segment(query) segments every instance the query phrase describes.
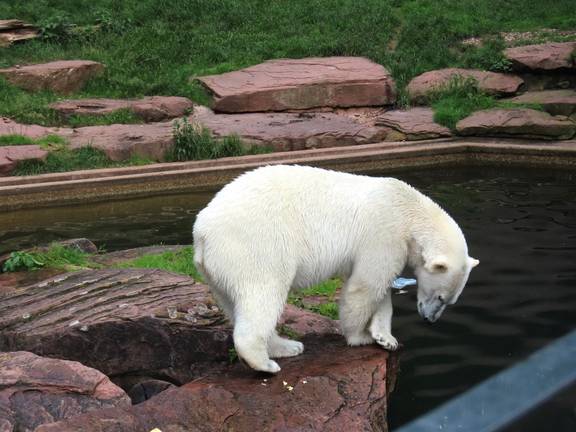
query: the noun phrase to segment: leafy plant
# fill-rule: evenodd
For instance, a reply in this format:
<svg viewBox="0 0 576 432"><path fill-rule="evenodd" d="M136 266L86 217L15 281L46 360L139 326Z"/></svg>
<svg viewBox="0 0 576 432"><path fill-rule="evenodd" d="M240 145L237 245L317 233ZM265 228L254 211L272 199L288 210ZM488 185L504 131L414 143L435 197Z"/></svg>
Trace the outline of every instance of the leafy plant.
<svg viewBox="0 0 576 432"><path fill-rule="evenodd" d="M22 251L16 251L11 253L9 257L5 262L3 266L3 272L13 272L25 270L32 270L44 266L43 262L39 261L33 253Z"/></svg>
<svg viewBox="0 0 576 432"><path fill-rule="evenodd" d="M215 139L209 129L191 123L185 118L174 122L174 145L168 159L175 161L202 160L262 153L270 151L269 148L254 146L248 146L243 143L238 136L233 135Z"/></svg>
<svg viewBox="0 0 576 432"><path fill-rule="evenodd" d="M61 13L50 16L40 23L40 34L43 40L58 42L62 42L69 38L71 34L71 29L75 26L71 23L69 14Z"/></svg>

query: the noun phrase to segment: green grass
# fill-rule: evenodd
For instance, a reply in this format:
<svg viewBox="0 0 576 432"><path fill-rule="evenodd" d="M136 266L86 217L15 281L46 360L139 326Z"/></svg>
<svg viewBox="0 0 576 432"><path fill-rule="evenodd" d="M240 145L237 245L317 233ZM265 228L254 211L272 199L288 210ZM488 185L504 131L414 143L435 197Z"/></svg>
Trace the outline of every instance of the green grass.
<svg viewBox="0 0 576 432"><path fill-rule="evenodd" d="M126 166L141 165L152 163L153 161L141 157L135 156L125 161L119 162L111 161L103 151L91 147L87 147L71 150L65 147L49 153L45 161L34 161L36 160L23 161L18 164L12 175L18 176L35 175L48 173L63 172L81 170L103 168L110 168Z"/></svg>
<svg viewBox="0 0 576 432"><path fill-rule="evenodd" d="M136 124L143 123L142 119L137 116L129 109L121 109L111 113L99 116L93 115L74 115L67 119L66 124L74 128L88 126L96 126L116 124Z"/></svg>
<svg viewBox="0 0 576 432"><path fill-rule="evenodd" d="M42 267L50 268L63 269L70 271L93 266L89 261L90 255L83 252L74 247L68 247L58 244L52 244L47 250L17 251L11 253L9 259L4 263L3 270L5 272L32 270Z"/></svg>
<svg viewBox="0 0 576 432"><path fill-rule="evenodd" d="M124 0L30 0L0 3L0 16L18 18L40 25L44 30L44 38L15 45L1 50L0 67L33 62L78 58L100 61L107 65L105 75L91 82L77 97L137 97L156 94L185 96L202 99L202 88L190 82L190 77L231 71L273 58L342 55L365 56L389 68L401 89L415 75L433 69L454 66L502 68L501 59L493 48L462 48L460 41L471 36L480 36L505 31L524 31L545 28L576 29L573 0L557 0L553 2L534 0L386 0L283 0ZM52 122L53 115L45 105L57 98L49 93L29 95L17 90L8 91L0 85L0 114L31 122Z"/></svg>
<svg viewBox="0 0 576 432"><path fill-rule="evenodd" d="M457 122L467 117L476 111L494 108L529 108L539 110L543 109L539 104L524 104L507 102L499 100L478 89L476 81L472 78L464 79L457 77L451 81L445 86L428 95L428 98L434 111L434 121L449 128L454 132Z"/></svg>
<svg viewBox="0 0 576 432"><path fill-rule="evenodd" d="M185 119L174 121L174 145L168 158L169 160L174 161L201 160L235 156L241 156L251 154L259 154L271 151L270 148L262 146L250 146L242 142L238 136L228 136L217 139L213 137L210 131L205 128L199 128Z"/></svg>
<svg viewBox="0 0 576 432"><path fill-rule="evenodd" d="M195 267L194 264L194 252L192 247L188 247L176 252L166 252L161 254L147 255L137 258L134 260L119 264L119 267L124 268L146 268L159 269L187 275L198 281L202 281L202 277Z"/></svg>
<svg viewBox="0 0 576 432"><path fill-rule="evenodd" d="M44 148L48 149L55 148L59 148L66 145L66 140L60 136L54 135L49 135L36 139L21 135L15 134L11 135L0 135L0 146L32 145L38 145Z"/></svg>

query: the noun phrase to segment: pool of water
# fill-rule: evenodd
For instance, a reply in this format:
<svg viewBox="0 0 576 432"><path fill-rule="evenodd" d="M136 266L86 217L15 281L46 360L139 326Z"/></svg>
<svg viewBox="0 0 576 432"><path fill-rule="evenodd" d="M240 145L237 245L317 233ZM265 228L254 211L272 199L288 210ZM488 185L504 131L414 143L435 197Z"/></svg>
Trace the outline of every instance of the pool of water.
<svg viewBox="0 0 576 432"><path fill-rule="evenodd" d="M430 410L576 327L576 173L545 170L515 170L491 168L461 168L412 172L397 175L437 200L460 224L467 238L471 255L481 260L481 265L473 271L468 285L457 305L450 307L434 325L423 322L416 312L415 292L394 296L395 315L392 331L404 346L401 358L401 369L396 390L391 398L389 416L392 429ZM161 197L57 209L4 213L0 215L0 253L58 239L88 237L98 245L110 251L124 248L156 244L190 244L194 215L212 198L210 193Z"/></svg>

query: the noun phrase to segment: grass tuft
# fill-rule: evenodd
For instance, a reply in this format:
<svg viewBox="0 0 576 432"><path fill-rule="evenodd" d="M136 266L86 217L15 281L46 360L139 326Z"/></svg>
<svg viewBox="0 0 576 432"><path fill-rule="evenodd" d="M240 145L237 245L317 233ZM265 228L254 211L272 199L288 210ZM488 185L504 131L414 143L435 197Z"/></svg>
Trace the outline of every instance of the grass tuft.
<svg viewBox="0 0 576 432"><path fill-rule="evenodd" d="M74 247L66 247L60 244L54 243L46 250L16 251L11 253L8 259L4 264L2 271L9 272L33 270L42 267L61 269L71 271L94 266L89 261L90 254L85 253Z"/></svg>
<svg viewBox="0 0 576 432"><path fill-rule="evenodd" d="M138 124L143 123L143 120L136 115L132 110L127 108L125 109L120 109L111 113L99 116L93 115L74 115L68 118L66 122L68 126L75 128L89 126L96 126L116 124Z"/></svg>
<svg viewBox="0 0 576 432"><path fill-rule="evenodd" d="M160 269L190 276L197 281L202 281L202 277L195 267L194 264L194 252L192 247L186 247L179 251L175 252L167 252L160 254L146 255L124 263L119 264L119 268L143 268Z"/></svg>
<svg viewBox="0 0 576 432"><path fill-rule="evenodd" d="M111 161L103 151L90 147L82 147L82 148L71 150L67 148L61 148L49 153L45 161L40 161L31 160L27 161L21 161L12 174L18 176L36 175L50 173L92 169L103 168L110 168L126 166L142 165L152 163L153 161L138 156L134 156L125 161L119 162Z"/></svg>
<svg viewBox="0 0 576 432"><path fill-rule="evenodd" d="M214 159L225 157L240 156L251 154L259 154L271 151L271 148L260 146L249 146L243 143L238 136L233 135L215 139L209 130L192 124L186 118L174 121L174 145L167 159L174 161L180 161Z"/></svg>

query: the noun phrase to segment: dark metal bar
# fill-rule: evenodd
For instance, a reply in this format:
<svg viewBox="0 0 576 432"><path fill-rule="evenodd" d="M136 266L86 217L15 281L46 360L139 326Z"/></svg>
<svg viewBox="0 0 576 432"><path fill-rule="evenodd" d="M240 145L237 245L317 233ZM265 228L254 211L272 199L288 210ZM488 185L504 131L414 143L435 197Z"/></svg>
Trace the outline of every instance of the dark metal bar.
<svg viewBox="0 0 576 432"><path fill-rule="evenodd" d="M395 431L396 432L490 432L500 429L526 414L572 383L576 382L576 329L570 333L556 340L518 364L507 369L483 382L456 398Z"/></svg>

